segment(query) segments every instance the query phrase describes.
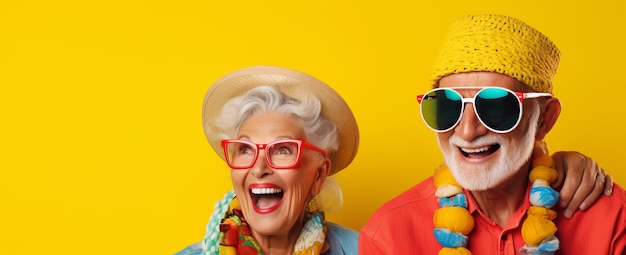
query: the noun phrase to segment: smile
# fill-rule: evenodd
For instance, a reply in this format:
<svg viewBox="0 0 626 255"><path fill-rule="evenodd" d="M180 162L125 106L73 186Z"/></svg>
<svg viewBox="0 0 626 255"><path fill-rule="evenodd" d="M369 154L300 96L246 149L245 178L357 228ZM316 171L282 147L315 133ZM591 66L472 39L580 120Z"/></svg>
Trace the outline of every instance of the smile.
<svg viewBox="0 0 626 255"><path fill-rule="evenodd" d="M485 146L477 148L465 148L459 147L459 149L463 156L469 158L481 158L486 157L492 154L497 151L500 147L500 145L498 144L492 144L494 145Z"/></svg>
<svg viewBox="0 0 626 255"><path fill-rule="evenodd" d="M251 198L253 209L258 213L262 214L266 214L274 211L282 204L284 192L281 188L273 184L252 184L249 188L249 193Z"/></svg>

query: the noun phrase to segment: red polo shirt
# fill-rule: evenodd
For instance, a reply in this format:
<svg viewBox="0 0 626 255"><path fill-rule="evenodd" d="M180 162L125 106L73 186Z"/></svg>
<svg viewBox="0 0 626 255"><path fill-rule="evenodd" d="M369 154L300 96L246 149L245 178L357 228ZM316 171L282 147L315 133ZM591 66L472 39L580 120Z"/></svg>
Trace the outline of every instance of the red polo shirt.
<svg viewBox="0 0 626 255"><path fill-rule="evenodd" d="M432 176L389 201L379 208L362 228L359 240L359 254L409 254L436 255L442 247L438 243L433 234L434 227L433 214L439 207L437 199L434 195L435 189ZM567 219L562 216L562 208L555 206L558 216L554 221L558 229L556 235L560 241L560 250L555 254L599 254L622 255L626 254L626 191L615 183L612 196L601 196L587 211L577 211L572 219ZM530 205L528 199L524 203L514 214L503 229L481 212L469 191L465 190L469 205L468 209L474 217L475 227L469 235L469 243L467 248L475 255L504 254L518 254L525 243L521 235L521 226ZM525 193L527 197L531 184Z"/></svg>

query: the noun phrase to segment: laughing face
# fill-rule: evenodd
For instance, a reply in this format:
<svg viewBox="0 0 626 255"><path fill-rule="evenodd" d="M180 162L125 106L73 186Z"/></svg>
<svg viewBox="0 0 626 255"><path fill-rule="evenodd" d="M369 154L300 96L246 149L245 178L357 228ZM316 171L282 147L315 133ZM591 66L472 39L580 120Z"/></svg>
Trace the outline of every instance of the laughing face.
<svg viewBox="0 0 626 255"><path fill-rule="evenodd" d="M319 193L330 167L330 161L318 152L303 148L299 166L294 169L274 169L269 166L265 157L265 150L261 149L256 163L249 169L231 170L231 179L242 208L243 213L251 228L252 234L256 239L261 240L268 238L284 236L298 236L303 224L303 218L306 207L310 199ZM238 132L237 139L246 140L258 144L264 144L283 139L306 139L304 131L299 122L289 115L276 113L256 113L243 123Z"/></svg>
<svg viewBox="0 0 626 255"><path fill-rule="evenodd" d="M524 100L523 105L523 114L520 124L512 132L501 134L492 132L483 126L475 114L473 104L466 104L459 124L450 131L437 134L440 148L444 155L448 166L459 183L465 188L478 191L490 189L512 178L516 178L515 175L521 173L520 168L527 164L531 154L535 140L539 115L539 107L534 100ZM497 86L520 92L527 92L528 88L522 83L506 75L487 72L471 72L448 75L440 80L439 87L476 87ZM468 89L466 90L457 90L465 97L473 97L479 89Z"/></svg>

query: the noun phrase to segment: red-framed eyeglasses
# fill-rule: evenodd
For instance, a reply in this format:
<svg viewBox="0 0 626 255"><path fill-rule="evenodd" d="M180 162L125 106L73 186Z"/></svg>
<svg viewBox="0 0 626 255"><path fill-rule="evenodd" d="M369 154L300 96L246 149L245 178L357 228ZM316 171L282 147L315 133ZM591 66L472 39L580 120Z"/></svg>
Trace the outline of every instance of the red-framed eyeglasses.
<svg viewBox="0 0 626 255"><path fill-rule="evenodd" d="M265 160L270 167L277 169L292 169L299 166L303 147L321 153L326 157L326 151L315 146L301 139L287 139L274 141L266 144L257 144L246 140L229 139L221 141L221 145L224 151L226 161L230 168L235 169L250 169L256 162L261 149L265 149Z"/></svg>

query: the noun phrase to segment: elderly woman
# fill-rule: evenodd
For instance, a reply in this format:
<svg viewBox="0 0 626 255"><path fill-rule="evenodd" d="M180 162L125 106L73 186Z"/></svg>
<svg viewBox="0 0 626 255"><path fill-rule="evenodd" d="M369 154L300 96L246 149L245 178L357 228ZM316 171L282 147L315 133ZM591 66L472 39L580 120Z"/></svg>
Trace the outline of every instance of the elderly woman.
<svg viewBox="0 0 626 255"><path fill-rule="evenodd" d="M217 203L203 242L187 248L177 254L255 254L356 254L358 235L356 231L325 221L322 205L330 204L334 201L321 201L320 193L323 187L330 187L327 177L340 171L351 163L358 149L359 133L355 119L349 107L339 94L322 82L306 74L276 67L258 66L238 70L225 76L212 85L205 96L203 115L203 122L206 135L214 150L222 157L232 170L231 174L234 190ZM326 192L340 195L332 199L341 200L340 192Z"/></svg>
<svg viewBox="0 0 626 255"><path fill-rule="evenodd" d="M357 254L358 232L324 220L324 205L340 204L342 190L327 177L347 167L356 155L359 141L359 131L352 112L344 100L331 88L315 78L300 72L276 67L257 66L237 70L221 78L210 87L204 99L203 122L205 133L212 147L231 169L231 177L234 189L217 202L209 223L203 242L190 246L175 254ZM604 185L581 185L586 181L594 183L590 178L581 176L598 166L589 159L590 164L578 166L580 153L561 153L559 169L570 168L571 181L569 194L573 194L577 187L575 203L580 203L585 196L593 202ZM331 194L336 196L322 196L320 194Z"/></svg>

